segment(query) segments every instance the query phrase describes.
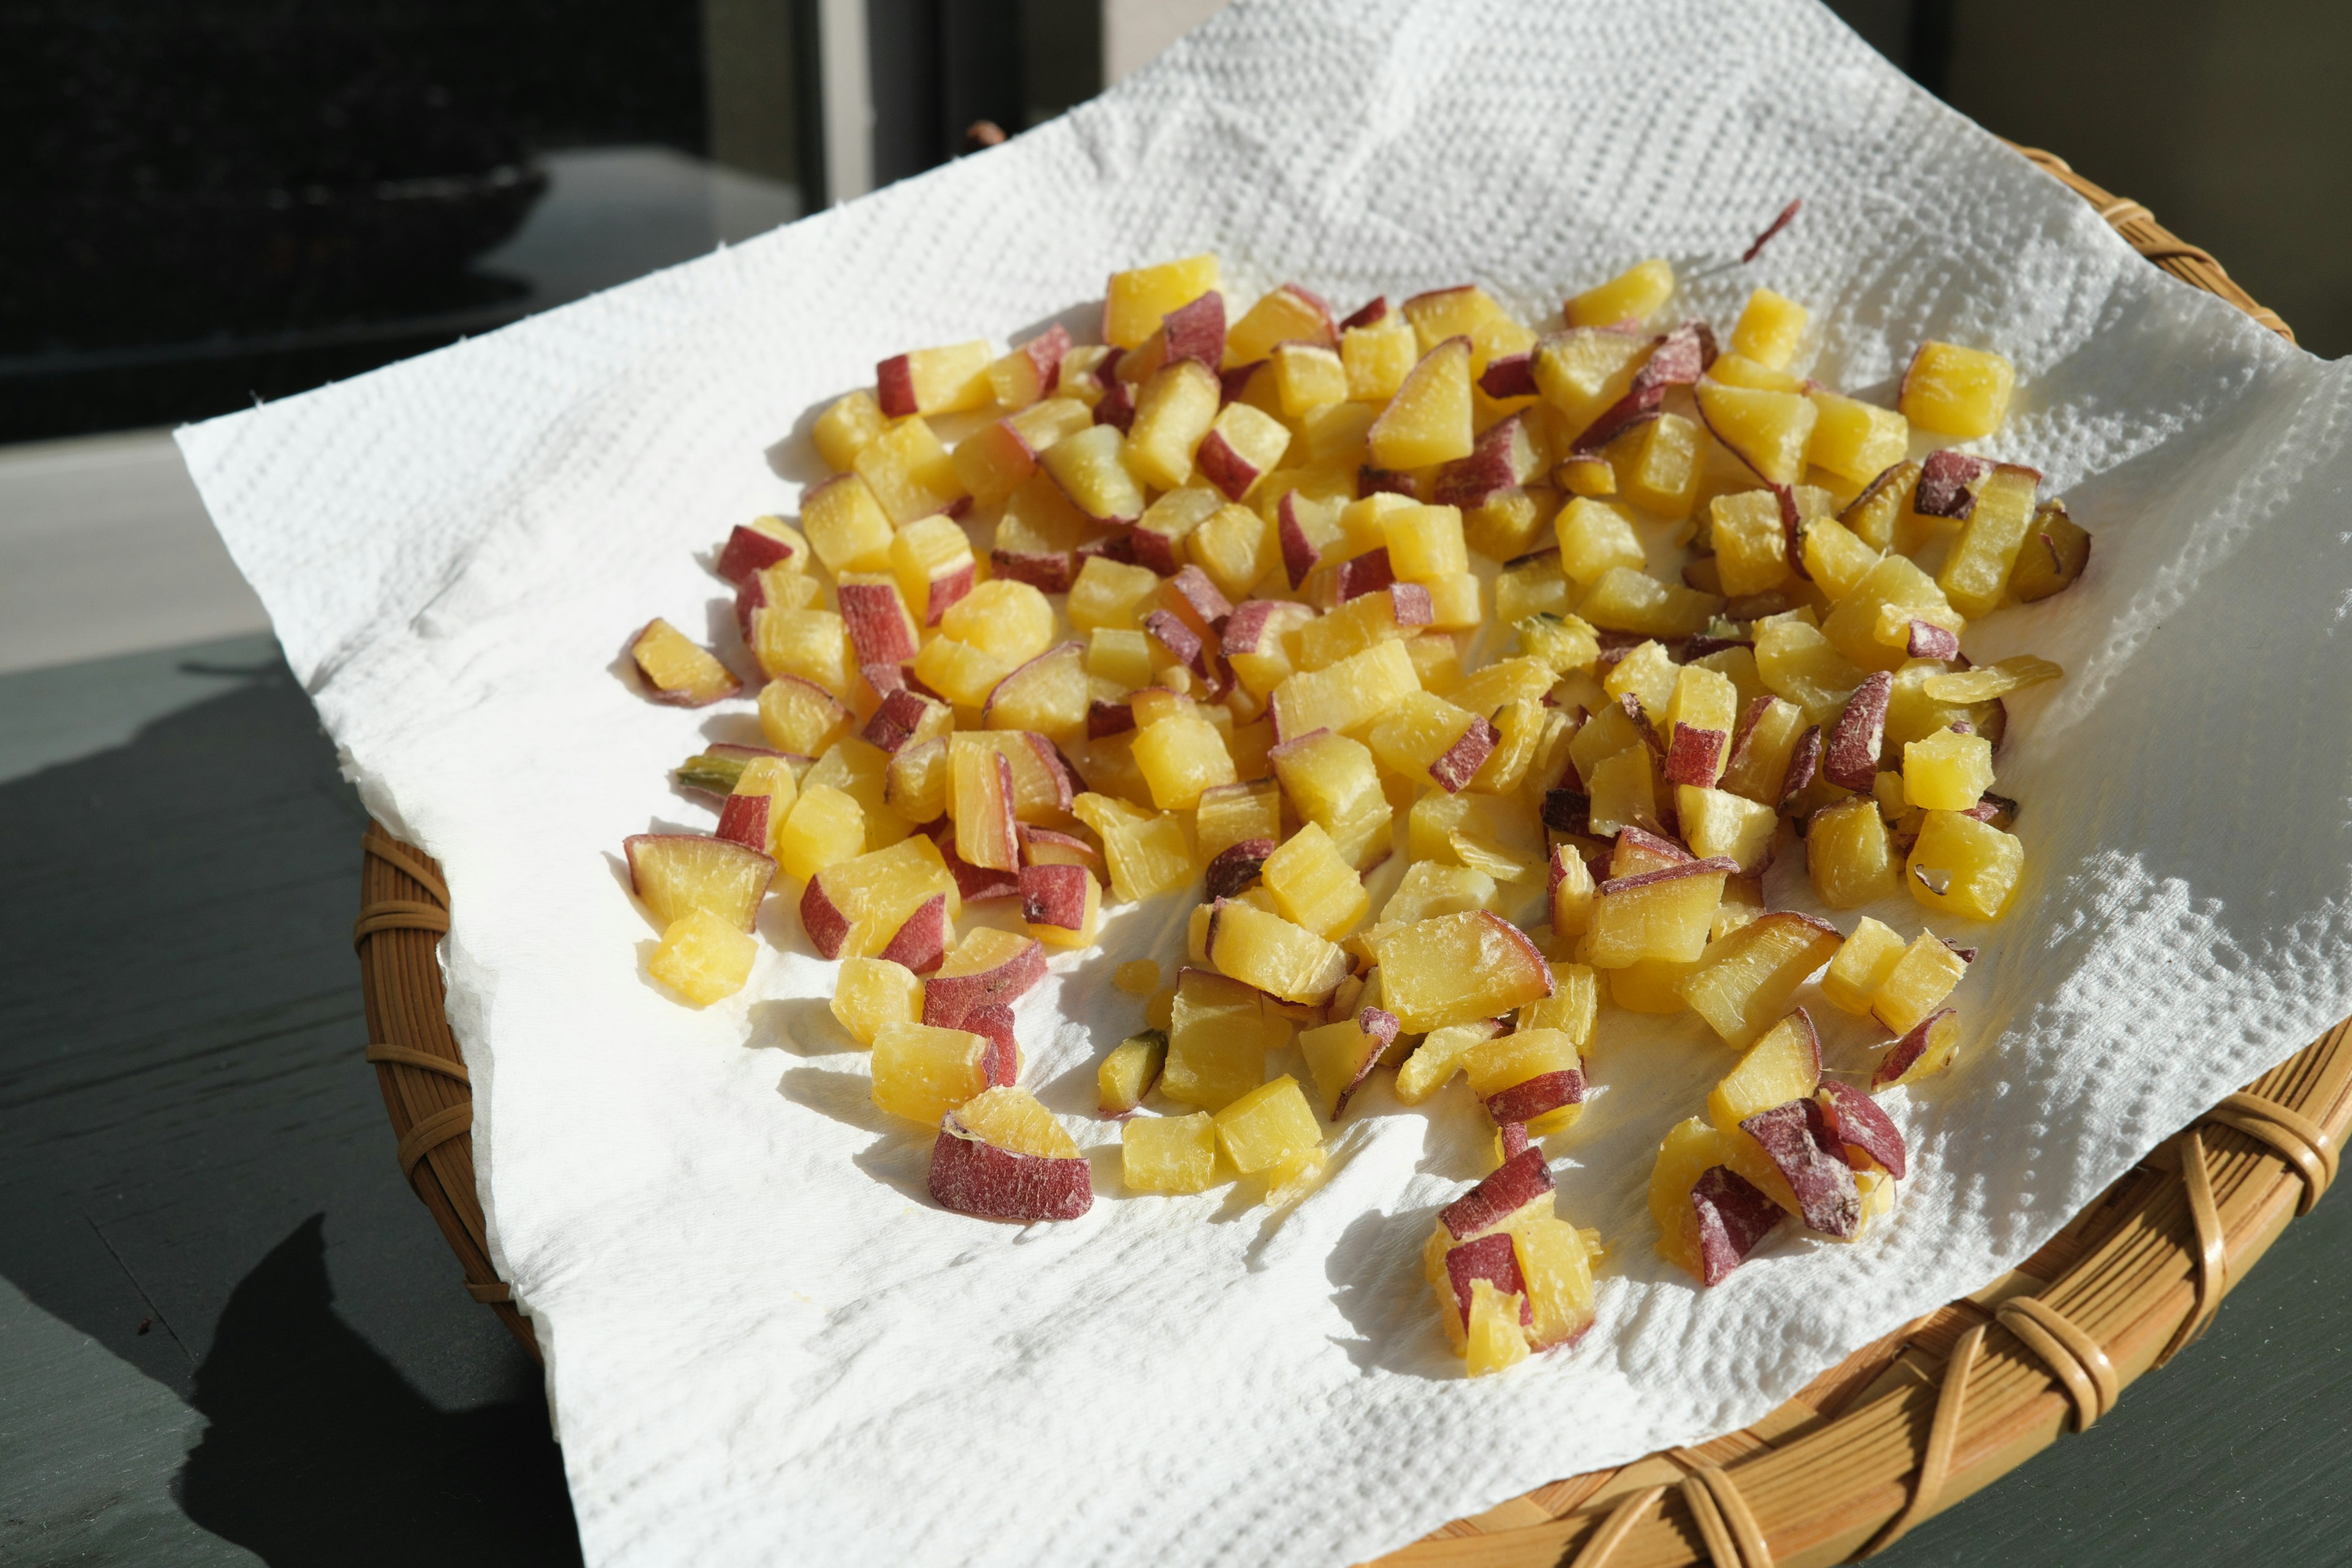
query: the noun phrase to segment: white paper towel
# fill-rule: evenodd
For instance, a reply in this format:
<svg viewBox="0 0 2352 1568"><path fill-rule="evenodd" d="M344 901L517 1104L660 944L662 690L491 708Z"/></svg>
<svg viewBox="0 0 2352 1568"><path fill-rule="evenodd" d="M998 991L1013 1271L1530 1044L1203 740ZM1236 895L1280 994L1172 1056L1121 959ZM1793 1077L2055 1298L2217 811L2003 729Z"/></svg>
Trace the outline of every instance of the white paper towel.
<svg viewBox="0 0 2352 1568"><path fill-rule="evenodd" d="M2013 1265L2143 1151L2345 1013L2352 742L2342 677L2352 585L2347 379L2137 259L2082 202L1921 93L1809 4L1318 1L1241 5L1109 95L1009 145L688 266L356 381L182 432L202 492L379 818L444 859L454 896L449 1008L475 1078L477 1151L499 1264L537 1321L590 1562L1348 1563L1548 1479L1752 1421L1848 1351ZM1280 1218L1232 1199L1120 1196L1114 1130L1091 1119L1092 1063L1139 1015L1107 981L1117 960L1166 947L1174 904L1126 911L1017 1008L1033 1084L1097 1158L1098 1202L1081 1222L1018 1229L942 1214L923 1194L926 1142L870 1108L866 1067L825 1016L831 968L806 955L787 888L762 921L772 942L741 997L698 1015L640 977L653 932L622 891L623 836L709 816L669 790L665 769L748 720L648 705L618 677L614 647L650 615L720 631L719 587L694 555L816 474L808 420L887 352L987 332L1006 340L1097 296L1108 270L1209 247L1222 251L1234 294L1295 278L1340 302L1478 279L1530 319L1645 254L1675 260L1690 310L1725 324L1759 281L1814 308L1825 381L1882 394L1923 336L1999 345L2021 372L2014 411L1986 450L2041 466L2097 541L2083 585L1972 631L1972 653L2043 652L2072 677L2017 700L2000 787L2021 799L2030 871L2000 927L1944 927L1985 945L1959 994L1969 1044L1958 1068L1894 1104L1917 1152L1894 1222L1853 1247L1787 1239L1706 1293L1655 1258L1642 1194L1653 1148L1729 1060L1697 1027L1604 1014L1592 1108L1556 1151L1560 1211L1615 1244L1596 1331L1576 1349L1471 1384L1444 1347L1417 1267L1434 1209L1475 1178L1487 1132L1465 1098L1407 1110L1379 1085L1339 1134L1329 1184ZM1794 196L1805 212L1752 267L1731 259ZM1801 868L1781 867L1774 900L1808 908ZM1832 1066L1864 1061L1853 1031L1831 1037Z"/></svg>

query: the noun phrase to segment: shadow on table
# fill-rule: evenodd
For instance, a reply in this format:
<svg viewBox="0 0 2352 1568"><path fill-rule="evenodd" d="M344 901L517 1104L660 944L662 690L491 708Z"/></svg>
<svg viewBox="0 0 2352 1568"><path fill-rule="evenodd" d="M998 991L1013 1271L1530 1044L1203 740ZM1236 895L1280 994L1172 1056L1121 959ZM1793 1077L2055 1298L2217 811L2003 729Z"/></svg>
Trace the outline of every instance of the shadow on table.
<svg viewBox="0 0 2352 1568"><path fill-rule="evenodd" d="M43 1311L208 1418L197 1447L152 1445L124 1458L121 1479L46 1480L16 1452L0 1458L13 1528L0 1561L36 1536L69 1544L40 1562L149 1562L89 1520L89 1500L167 1481L189 1520L278 1565L578 1562L578 1549L534 1365L486 1312L465 1299L446 1244L399 1176L374 1072L361 1058L367 1036L349 931L357 901L362 813L303 693L274 656L179 666L93 674L79 687L0 679L0 729L82 710L79 744L0 785L0 1273ZM89 1426L121 1418L116 1382L71 1359L26 1372L0 1351L0 1428L10 1394L39 1399ZM190 699L159 710L124 700L159 687ZM126 739L115 740L110 716L130 710Z"/></svg>
<svg viewBox="0 0 2352 1568"><path fill-rule="evenodd" d="M424 1557L443 1563L553 1563L580 1561L560 1458L537 1400L516 1400L456 1413L437 1411L335 1313L324 1260L323 1215L312 1215L274 1249L235 1288L194 1378L194 1405L210 1424L181 1471L177 1490L184 1511L195 1523L260 1555L275 1568L408 1563Z"/></svg>

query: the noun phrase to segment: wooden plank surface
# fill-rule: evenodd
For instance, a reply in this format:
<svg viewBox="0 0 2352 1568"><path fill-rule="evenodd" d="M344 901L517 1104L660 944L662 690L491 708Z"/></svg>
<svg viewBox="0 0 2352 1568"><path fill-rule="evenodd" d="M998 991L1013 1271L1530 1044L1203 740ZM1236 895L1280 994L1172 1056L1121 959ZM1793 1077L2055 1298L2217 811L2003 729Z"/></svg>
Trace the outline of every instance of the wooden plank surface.
<svg viewBox="0 0 2352 1568"><path fill-rule="evenodd" d="M536 1367L462 1290L457 1265L398 1174L366 1045L352 941L362 817L309 707L266 639L0 679L0 1270L19 1299L0 1301L0 1563L236 1562L232 1542L273 1563L412 1561L539 1563L577 1556ZM58 1433L140 1435L102 1447L114 1473L58 1460ZM134 732L114 742L103 712L73 712L75 690L140 711ZM173 1500L183 1517L166 1536L154 1507ZM97 748L63 757L76 722ZM408 1499L415 1526L389 1528Z"/></svg>
<svg viewBox="0 0 2352 1568"><path fill-rule="evenodd" d="M307 704L263 637L0 678L0 1563L43 1565L561 1563L578 1554L534 1366L461 1290L456 1264L398 1174L365 1045L352 946L362 816ZM2229 1300L2210 1334L2097 1425L1914 1533L1880 1561L1898 1567L2347 1563L2338 1470L2352 1453L2352 1199L2336 1196L2294 1226Z"/></svg>

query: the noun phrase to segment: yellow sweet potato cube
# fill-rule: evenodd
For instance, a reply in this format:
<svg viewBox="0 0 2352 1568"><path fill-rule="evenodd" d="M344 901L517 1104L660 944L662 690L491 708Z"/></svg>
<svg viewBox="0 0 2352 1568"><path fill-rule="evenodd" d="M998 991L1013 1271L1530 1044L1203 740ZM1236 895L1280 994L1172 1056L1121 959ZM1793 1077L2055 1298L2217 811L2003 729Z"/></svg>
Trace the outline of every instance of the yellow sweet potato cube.
<svg viewBox="0 0 2352 1568"><path fill-rule="evenodd" d="M1422 1033L1481 1017L1492 1017L1552 994L1554 985L1550 969L1532 942L1516 926L1487 910L1470 910L1433 917L1401 928L1385 936L1377 947L1385 1009L1398 1017L1402 1033Z"/></svg>
<svg viewBox="0 0 2352 1568"><path fill-rule="evenodd" d="M1943 730L1903 746L1902 788L1906 805L1930 810L1965 811L1976 805L1993 780L1991 742L1984 736Z"/></svg>
<svg viewBox="0 0 2352 1568"><path fill-rule="evenodd" d="M935 1128L945 1114L989 1088L984 1059L991 1043L979 1034L896 1020L880 1026L872 1044L873 1101L880 1110Z"/></svg>
<svg viewBox="0 0 2352 1568"><path fill-rule="evenodd" d="M1894 930L1872 917L1864 917L1843 942L1820 983L1825 997L1841 1010L1859 1016L1869 1013L1879 988L1905 953L1906 946Z"/></svg>
<svg viewBox="0 0 2352 1568"><path fill-rule="evenodd" d="M1653 959L1682 963L1696 962L1704 952L1730 865L1721 860L1698 860L1601 883L1596 893L1586 961L1597 969L1622 969L1640 961Z"/></svg>
<svg viewBox="0 0 2352 1568"><path fill-rule="evenodd" d="M2013 892L2025 861L2021 839L1958 812L1927 811L1907 862L1906 880L1915 898L1930 909L1979 921L1997 920Z"/></svg>
<svg viewBox="0 0 2352 1568"><path fill-rule="evenodd" d="M1139 1193L1196 1194L1214 1185L1218 1138L1214 1119L1208 1111L1185 1116L1138 1118L1125 1121L1121 1131L1122 1177L1127 1189Z"/></svg>
<svg viewBox="0 0 2352 1568"><path fill-rule="evenodd" d="M1120 350L1141 346L1160 329L1163 318L1219 287L1219 261L1215 254L1206 254L1111 274L1107 289L1103 323L1103 341Z"/></svg>
<svg viewBox="0 0 2352 1568"><path fill-rule="evenodd" d="M1959 440L1974 439L1991 434L2003 420L2016 376L2011 363L2000 354L1929 340L1917 349L1903 379L1898 408L1911 424Z"/></svg>
<svg viewBox="0 0 2352 1568"><path fill-rule="evenodd" d="M1821 809L1811 817L1805 840L1810 880L1816 895L1832 909L1850 909L1895 893L1898 878L1894 847L1874 798L1858 795Z"/></svg>
<svg viewBox="0 0 2352 1568"><path fill-rule="evenodd" d="M1214 1111L1217 1140L1228 1162L1244 1175L1259 1173L1296 1152L1321 1145L1321 1126L1299 1082L1286 1073L1263 1084Z"/></svg>
<svg viewBox="0 0 2352 1568"><path fill-rule="evenodd" d="M1897 1037L1906 1034L1942 1005L1966 972L1969 962L1932 932L1924 932L1902 952L1872 994L1870 1012Z"/></svg>
<svg viewBox="0 0 2352 1568"><path fill-rule="evenodd" d="M1189 966L1180 973L1171 1010L1168 1052L1160 1079L1160 1091L1172 1100L1216 1111L1235 1101L1264 1083L1265 1055L1289 1039L1289 1023L1266 1008L1261 993L1244 983Z"/></svg>
<svg viewBox="0 0 2352 1568"><path fill-rule="evenodd" d="M1609 326L1622 322L1646 324L1666 302L1675 288L1672 265L1661 258L1651 258L1636 264L1620 275L1568 300L1562 312L1569 326Z"/></svg>
<svg viewBox="0 0 2352 1568"><path fill-rule="evenodd" d="M881 1028L891 1023L918 1024L921 1018L922 982L906 966L890 960L875 957L854 957L844 960L837 974L830 1009L835 1018L858 1044L871 1047Z"/></svg>
<svg viewBox="0 0 2352 1568"><path fill-rule="evenodd" d="M1296 924L1328 940L1335 940L1354 928L1370 910L1370 900L1359 874L1322 827L1309 821L1277 848L1261 866L1262 882L1275 900L1276 910Z"/></svg>
<svg viewBox="0 0 2352 1568"><path fill-rule="evenodd" d="M647 964L649 973L696 1007L703 1007L741 990L758 952L758 939L709 910L694 907L668 923Z"/></svg>
<svg viewBox="0 0 2352 1568"><path fill-rule="evenodd" d="M1767 287L1753 289L1733 328L1729 340L1732 352L1775 370L1786 371L1799 350L1810 315L1806 309Z"/></svg>

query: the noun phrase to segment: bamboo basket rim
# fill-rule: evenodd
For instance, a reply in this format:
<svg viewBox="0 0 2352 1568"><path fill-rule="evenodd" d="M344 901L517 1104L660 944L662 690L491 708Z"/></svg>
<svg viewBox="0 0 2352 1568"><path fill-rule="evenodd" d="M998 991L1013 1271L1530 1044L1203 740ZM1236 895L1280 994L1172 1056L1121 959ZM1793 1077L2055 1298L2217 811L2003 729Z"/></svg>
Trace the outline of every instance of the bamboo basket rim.
<svg viewBox="0 0 2352 1568"><path fill-rule="evenodd" d="M1377 1561L1395 1568L1805 1568L1870 1555L2111 1408L2123 1389L2199 1337L2231 1288L2326 1189L2352 1109L2352 1019L2214 1107L2138 1163L2016 1270L1855 1352L1755 1425L1696 1446L1563 1479L1439 1530ZM458 1258L467 1294L490 1309L536 1359L536 1333L491 1264L472 1161L472 1088L448 1019L437 944L450 927L449 895L436 862L371 821L362 839L362 912L354 929L369 1037L402 1172ZM2086 201L2141 255L2172 277L2226 300L2292 342L2292 330L2238 285L2210 254L2166 231L2144 205L2111 195L2046 151L2016 149Z"/></svg>

